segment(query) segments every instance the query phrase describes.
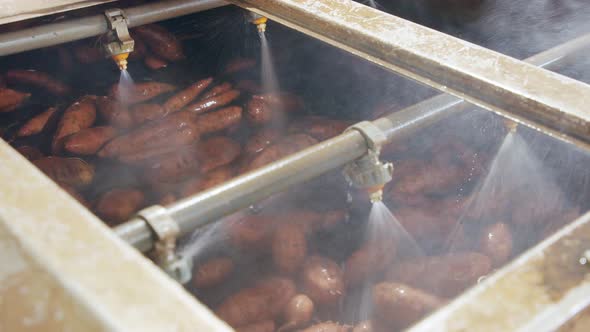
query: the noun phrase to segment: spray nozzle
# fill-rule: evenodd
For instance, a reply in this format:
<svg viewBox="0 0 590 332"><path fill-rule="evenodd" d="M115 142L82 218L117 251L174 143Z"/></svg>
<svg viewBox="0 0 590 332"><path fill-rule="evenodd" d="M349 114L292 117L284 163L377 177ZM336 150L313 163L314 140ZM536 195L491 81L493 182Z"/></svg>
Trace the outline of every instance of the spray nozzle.
<svg viewBox="0 0 590 332"><path fill-rule="evenodd" d="M379 158L381 144L387 141L384 134L380 129L370 122L365 121L348 128L347 131L355 130L361 133L367 142L368 148L368 152L362 157L346 165L343 172L348 182L353 186L365 190L369 196L371 202L381 201L385 184L392 180L393 166L391 163L383 163Z"/></svg>
<svg viewBox="0 0 590 332"><path fill-rule="evenodd" d="M515 133L517 129L518 125L518 123L510 119L506 118L503 120L506 128L509 132L510 133Z"/></svg>
<svg viewBox="0 0 590 332"><path fill-rule="evenodd" d="M124 13L121 9L110 9L105 11L105 15L110 31L106 34L107 41L104 45L104 49L107 55L111 56L121 71L127 69L127 59L129 55L134 49L134 41L130 36L127 25L128 21Z"/></svg>
<svg viewBox="0 0 590 332"><path fill-rule="evenodd" d="M259 14L253 12L249 12L250 22L255 25L256 25L257 29L260 33L262 33L266 31L266 24L268 20L267 18Z"/></svg>

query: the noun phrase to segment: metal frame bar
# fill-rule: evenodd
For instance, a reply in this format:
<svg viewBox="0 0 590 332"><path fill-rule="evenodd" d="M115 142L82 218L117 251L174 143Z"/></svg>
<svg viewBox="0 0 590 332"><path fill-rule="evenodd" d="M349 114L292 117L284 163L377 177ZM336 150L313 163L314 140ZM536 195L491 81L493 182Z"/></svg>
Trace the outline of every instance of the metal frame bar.
<svg viewBox="0 0 590 332"><path fill-rule="evenodd" d="M300 183L359 158L366 153L367 147L363 138L357 131L345 133L249 173L229 181L219 186L176 202L168 207L168 212L179 225L181 235L189 233L195 229L221 218L281 191L292 185ZM389 141L406 137L417 130L428 126L464 109L468 104L453 96L442 94L374 121L375 125L383 131ZM562 64L576 53L590 47L590 34L588 34L538 54L526 60L532 64L554 68ZM140 250L147 251L153 247L155 236L143 219L135 218L114 228L115 233ZM580 146L586 142L573 142Z"/></svg>
<svg viewBox="0 0 590 332"><path fill-rule="evenodd" d="M0 34L0 56L14 54L30 50L51 46L100 35L108 31L107 22L103 14L39 26L8 33ZM124 9L130 28L185 15L228 5L224 0L169 0Z"/></svg>
<svg viewBox="0 0 590 332"><path fill-rule="evenodd" d="M234 4L266 16L273 20L352 53L386 68L487 109L519 120L533 127L540 125L590 142L590 86L575 80L535 67L501 54L351 1L334 0L314 1L286 0L231 0Z"/></svg>

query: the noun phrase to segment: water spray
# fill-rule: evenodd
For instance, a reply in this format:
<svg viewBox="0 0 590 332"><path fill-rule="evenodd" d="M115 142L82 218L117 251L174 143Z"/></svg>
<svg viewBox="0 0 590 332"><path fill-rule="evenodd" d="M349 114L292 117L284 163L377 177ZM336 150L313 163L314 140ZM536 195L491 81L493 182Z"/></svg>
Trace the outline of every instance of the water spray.
<svg viewBox="0 0 590 332"><path fill-rule="evenodd" d="M110 9L105 11L105 16L110 30L106 35L107 40L104 45L104 49L108 56L110 56L115 62L121 71L125 71L127 68L127 59L129 55L134 49L134 41L131 37L128 30L128 20L124 13L121 9Z"/></svg>
<svg viewBox="0 0 590 332"><path fill-rule="evenodd" d="M379 159L381 147L387 140L384 132L372 123L367 121L363 121L347 129L346 131L355 130L361 133L367 143L368 149L367 154L345 166L343 173L349 183L355 187L366 191L372 203L378 202L382 201L383 191L383 187L392 179L393 169L393 164L388 162L384 163Z"/></svg>
<svg viewBox="0 0 590 332"><path fill-rule="evenodd" d="M266 30L266 24L268 20L267 18L259 14L253 12L249 12L249 21L256 26L259 33L264 33Z"/></svg>

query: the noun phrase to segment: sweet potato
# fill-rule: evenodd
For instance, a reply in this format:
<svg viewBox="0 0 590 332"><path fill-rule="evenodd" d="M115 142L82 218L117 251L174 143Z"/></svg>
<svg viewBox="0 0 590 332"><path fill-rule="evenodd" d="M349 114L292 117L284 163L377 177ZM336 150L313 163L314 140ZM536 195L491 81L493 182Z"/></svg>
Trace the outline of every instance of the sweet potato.
<svg viewBox="0 0 590 332"><path fill-rule="evenodd" d="M0 113L11 112L15 110L25 102L31 95L30 93L25 93L17 91L12 89L6 88L0 88Z"/></svg>
<svg viewBox="0 0 590 332"><path fill-rule="evenodd" d="M393 240L375 240L364 245L350 256L346 261L344 267L344 277L346 284L350 287L358 285L371 279L376 275L386 269L395 260L396 256L397 247Z"/></svg>
<svg viewBox="0 0 590 332"><path fill-rule="evenodd" d="M84 96L66 109L62 117L58 123L57 128L52 141L52 152L56 154L61 152L63 148L63 139L67 136L78 132L83 129L91 127L94 123L96 119L96 96Z"/></svg>
<svg viewBox="0 0 590 332"><path fill-rule="evenodd" d="M51 107L28 120L17 132L17 137L25 137L34 135L42 132L48 125L52 121L50 121L57 112L57 108Z"/></svg>
<svg viewBox="0 0 590 332"><path fill-rule="evenodd" d="M236 90L230 90L217 95L216 95L206 99L202 99L198 101L191 104L184 108L185 111L189 111L198 114L205 113L230 104L240 96L240 91Z"/></svg>
<svg viewBox="0 0 590 332"><path fill-rule="evenodd" d="M289 223L278 226L273 235L271 243L272 256L274 264L279 272L286 274L293 274L300 268L304 261L307 253L307 241L305 237L305 231L303 227L298 224Z"/></svg>
<svg viewBox="0 0 590 332"><path fill-rule="evenodd" d="M176 112L184 107L189 103L200 95L212 82L214 78L207 78L198 81L190 85L169 98L164 104L163 107L166 111L168 113Z"/></svg>
<svg viewBox="0 0 590 332"><path fill-rule="evenodd" d="M126 106L119 102L109 97L103 96L98 97L96 103L98 112L100 116L107 124L120 128L128 128L133 124L133 120L129 111Z"/></svg>
<svg viewBox="0 0 590 332"><path fill-rule="evenodd" d="M27 159L31 161L44 157L43 153L38 149L36 147L30 146L21 146L15 149Z"/></svg>
<svg viewBox="0 0 590 332"><path fill-rule="evenodd" d="M271 128L261 128L249 138L244 147L244 153L247 155L253 155L260 152L280 138L281 134L278 130Z"/></svg>
<svg viewBox="0 0 590 332"><path fill-rule="evenodd" d="M274 332L275 330L275 325L274 321L270 320L266 320L260 322L247 325L236 328L236 332Z"/></svg>
<svg viewBox="0 0 590 332"><path fill-rule="evenodd" d="M272 277L263 280L254 287L242 289L237 293L230 296L221 303L215 312L217 316L233 327L237 327L275 318L281 313L287 303L295 294L295 285L291 280L283 278Z"/></svg>
<svg viewBox="0 0 590 332"><path fill-rule="evenodd" d="M237 59L233 59L225 65L223 72L223 74L233 74L242 71L248 70L254 68L256 65L256 60L251 58L235 58Z"/></svg>
<svg viewBox="0 0 590 332"><path fill-rule="evenodd" d="M153 24L149 24L147 25L140 26L133 29L133 33L139 35L141 39L145 42L153 53L157 56L165 60L175 62L185 58L181 42L171 33L168 30L161 26Z"/></svg>
<svg viewBox="0 0 590 332"><path fill-rule="evenodd" d="M264 125L270 123L273 119L275 115L276 111L271 108L264 100L260 99L252 98L247 102L246 109L246 117L251 124L256 125Z"/></svg>
<svg viewBox="0 0 590 332"><path fill-rule="evenodd" d="M201 98L201 100L209 99L210 98L226 92L233 89L231 83L227 82L224 82L214 86L206 92L205 93Z"/></svg>
<svg viewBox="0 0 590 332"><path fill-rule="evenodd" d="M351 331L351 327L347 325L341 325L335 322L323 322L311 326L305 329L300 330L299 332L349 332Z"/></svg>
<svg viewBox="0 0 590 332"><path fill-rule="evenodd" d="M294 113L303 109L304 105L303 101L300 97L290 93L284 92L278 93L267 93L253 96L253 99L259 99L264 101L272 108L278 111L289 113Z"/></svg>
<svg viewBox="0 0 590 332"><path fill-rule="evenodd" d="M158 70L164 68L168 66L168 62L156 56L150 52L149 52L145 55L144 60L144 64L149 68L153 70Z"/></svg>
<svg viewBox="0 0 590 332"><path fill-rule="evenodd" d="M241 121L242 117L242 108L238 106L232 106L224 108L215 111L200 115L195 119L195 124L198 129L202 134L206 134L216 132L222 130L227 129L237 124Z"/></svg>
<svg viewBox="0 0 590 332"><path fill-rule="evenodd" d="M314 305L311 299L307 296L303 294L299 294L291 298L285 307L283 314L283 319L285 322L278 330L278 332L282 332L291 331L295 329L303 327L308 324L311 320L314 312Z"/></svg>
<svg viewBox="0 0 590 332"><path fill-rule="evenodd" d="M78 158L45 157L33 161L32 163L48 176L56 182L67 184L77 188L90 184L94 177L94 167L83 160Z"/></svg>
<svg viewBox="0 0 590 332"><path fill-rule="evenodd" d="M326 140L343 133L345 129L346 129L354 123L349 121L330 119L324 117L314 116L308 116L289 124L288 131L292 133L303 132L320 141Z"/></svg>
<svg viewBox="0 0 590 332"><path fill-rule="evenodd" d="M466 252L462 253L453 253L441 256L435 256L405 261L395 265L387 272L386 277L389 280L405 283L411 286L423 289L442 297L453 297L457 295L467 288L471 286L481 277L489 273L492 268L492 264L491 259L484 255L473 252Z"/></svg>
<svg viewBox="0 0 590 332"><path fill-rule="evenodd" d="M169 146L174 145L176 146L184 144L189 144L198 141L199 131L195 130L194 117L192 114L185 112L178 112L159 120L148 123L126 135L120 136L111 141L102 148L99 152L99 156L104 157L115 157L127 154L132 154L142 150ZM172 141L170 137L177 134L179 141ZM179 131L184 131L186 135L178 135Z"/></svg>
<svg viewBox="0 0 590 332"><path fill-rule="evenodd" d="M201 142L198 146L197 151L201 162L200 169L201 173L206 173L216 168L229 164L238 158L241 152L241 147L236 141L224 136L216 136L218 137L213 137Z"/></svg>
<svg viewBox="0 0 590 332"><path fill-rule="evenodd" d="M177 182L189 176L198 170L200 159L192 146L158 156L146 161L145 175L150 181L171 182Z"/></svg>
<svg viewBox="0 0 590 332"><path fill-rule="evenodd" d="M213 187L222 183L232 178L234 173L231 167L227 166L223 166L210 171L207 173L186 181L181 191L181 196L186 197L195 194Z"/></svg>
<svg viewBox="0 0 590 332"><path fill-rule="evenodd" d="M512 234L509 226L504 223L495 223L483 229L480 238L479 245L480 251L491 259L494 267L500 267L509 260L512 254L513 243Z"/></svg>
<svg viewBox="0 0 590 332"><path fill-rule="evenodd" d="M137 104L128 108L134 125L139 125L144 123L150 121L162 118L166 116L167 112L161 105L153 103L147 103L143 104Z"/></svg>
<svg viewBox="0 0 590 332"><path fill-rule="evenodd" d="M374 314L377 319L384 322L392 329L404 329L424 316L442 305L443 301L437 297L420 290L401 283L389 282L383 282L374 286L372 290L373 306Z"/></svg>
<svg viewBox="0 0 590 332"><path fill-rule="evenodd" d="M69 94L71 90L69 86L58 80L52 77L48 74L44 72L32 70L18 70L10 70L5 74L5 78L8 83L17 84L24 84L31 85L42 88L55 95L62 96Z"/></svg>
<svg viewBox="0 0 590 332"><path fill-rule="evenodd" d="M60 187L76 200L87 208L91 207L89 203L76 189L71 186L61 183L57 183Z"/></svg>
<svg viewBox="0 0 590 332"><path fill-rule="evenodd" d="M258 215L247 215L237 220L232 220L228 226L228 232L232 245L243 250L257 250L265 248L269 244L271 235L274 228L276 219L272 216Z"/></svg>
<svg viewBox="0 0 590 332"><path fill-rule="evenodd" d="M315 303L319 304L330 305L338 303L339 300L344 297L345 292L344 275L338 264L330 259L319 256L312 256L305 261L302 274L302 279L304 291Z"/></svg>
<svg viewBox="0 0 590 332"><path fill-rule="evenodd" d="M233 259L226 257L217 257L209 260L200 265L196 266L193 276L192 284L198 288L206 288L216 286L223 282L231 273L234 267Z"/></svg>
<svg viewBox="0 0 590 332"><path fill-rule="evenodd" d="M266 148L254 158L248 166L248 170L253 170L272 162L280 159L303 149L317 143L317 141L308 135L302 134L298 134L294 135L290 135L285 137L278 142Z"/></svg>
<svg viewBox="0 0 590 332"><path fill-rule="evenodd" d="M174 90L175 86L167 83L150 81L146 82L136 83L130 86L122 86L118 83L115 83L111 88L108 96L124 104L133 104L143 102L154 98L160 95Z"/></svg>
<svg viewBox="0 0 590 332"><path fill-rule="evenodd" d="M115 128L106 126L99 127L96 127L83 129L78 132L68 136L64 137L63 142L65 150L71 153L83 155L93 155L107 142L115 136L117 132Z"/></svg>
<svg viewBox="0 0 590 332"><path fill-rule="evenodd" d="M128 188L124 189L114 189L103 194L98 200L94 209L98 216L110 223L119 223L127 220L141 207L144 202L144 196L142 192L135 189Z"/></svg>

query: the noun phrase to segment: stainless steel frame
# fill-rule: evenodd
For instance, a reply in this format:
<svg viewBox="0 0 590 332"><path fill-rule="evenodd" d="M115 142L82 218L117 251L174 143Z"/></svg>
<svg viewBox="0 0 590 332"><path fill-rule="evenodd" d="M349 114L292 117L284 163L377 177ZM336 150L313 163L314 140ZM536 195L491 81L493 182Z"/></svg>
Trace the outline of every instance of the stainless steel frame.
<svg viewBox="0 0 590 332"><path fill-rule="evenodd" d="M533 127L542 126L590 142L590 86L569 78L543 70L509 57L351 1L332 0L316 1L284 0L231 0L235 4L323 41L357 55L367 60L489 110L499 113Z"/></svg>
<svg viewBox="0 0 590 332"><path fill-rule="evenodd" d="M8 33L0 34L0 56L8 55L39 48L51 46L100 35L109 31L104 15L97 15L93 16L39 26ZM134 27L219 7L229 4L222 0L169 0L123 9L128 19L128 27Z"/></svg>
<svg viewBox="0 0 590 332"><path fill-rule="evenodd" d="M358 132L348 132L343 134L227 182L214 188L179 201L167 207L170 215L178 223L181 235L189 233L197 228L219 219L294 185L318 176L332 169L339 167L360 157L366 153L367 147L363 138ZM417 130L428 126L462 110L468 105L458 98L445 94L432 98L393 114L373 122L385 133L389 142L406 137ZM590 34L589 34L533 56L526 60L532 64L554 68L568 60L570 56L590 46ZM142 218L135 218L114 228L115 233L140 250L147 251L153 247L156 237ZM585 142L576 142L577 146L585 146Z"/></svg>

